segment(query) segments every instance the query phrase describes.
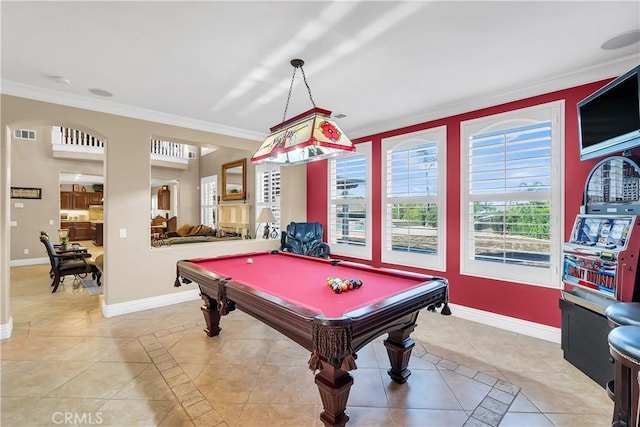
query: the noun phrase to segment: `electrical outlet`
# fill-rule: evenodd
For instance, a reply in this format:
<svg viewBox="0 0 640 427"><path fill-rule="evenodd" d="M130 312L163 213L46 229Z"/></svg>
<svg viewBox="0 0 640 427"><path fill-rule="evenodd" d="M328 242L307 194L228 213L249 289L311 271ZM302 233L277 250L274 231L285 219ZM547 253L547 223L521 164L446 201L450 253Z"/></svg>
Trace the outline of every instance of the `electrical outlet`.
<svg viewBox="0 0 640 427"><path fill-rule="evenodd" d="M122 238L126 238L126 229L120 229L119 232L119 237Z"/></svg>
<svg viewBox="0 0 640 427"><path fill-rule="evenodd" d="M27 255L29 254L29 249L24 249L24 254Z"/></svg>

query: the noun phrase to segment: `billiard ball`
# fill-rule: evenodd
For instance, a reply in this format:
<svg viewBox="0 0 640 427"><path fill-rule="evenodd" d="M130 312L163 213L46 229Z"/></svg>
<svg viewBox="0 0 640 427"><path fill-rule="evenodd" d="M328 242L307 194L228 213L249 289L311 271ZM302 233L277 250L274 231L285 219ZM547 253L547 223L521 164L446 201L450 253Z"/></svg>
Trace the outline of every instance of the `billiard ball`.
<svg viewBox="0 0 640 427"><path fill-rule="evenodd" d="M248 258L247 261L248 264L252 264L253 263L253 259L252 258Z"/></svg>

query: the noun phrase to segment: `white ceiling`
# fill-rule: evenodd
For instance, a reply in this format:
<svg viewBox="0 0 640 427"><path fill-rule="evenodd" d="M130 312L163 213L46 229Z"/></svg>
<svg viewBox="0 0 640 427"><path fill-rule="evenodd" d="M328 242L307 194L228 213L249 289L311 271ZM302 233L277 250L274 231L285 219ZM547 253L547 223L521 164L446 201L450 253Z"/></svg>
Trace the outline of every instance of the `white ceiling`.
<svg viewBox="0 0 640 427"><path fill-rule="evenodd" d="M171 123L259 140L282 119L293 68L289 62L293 57L305 60L304 69L316 106L347 115L337 121L351 139L373 133L622 74L640 62L640 42L615 50L601 50L601 45L613 36L640 29L640 1L541 1L491 2L487 1L405 2L309 1L91 2L1 2L2 93ZM308 93L298 72L287 115L287 119L312 107ZM112 92L112 98L100 97L88 92L92 88ZM57 83L52 75L70 80L70 85Z"/></svg>

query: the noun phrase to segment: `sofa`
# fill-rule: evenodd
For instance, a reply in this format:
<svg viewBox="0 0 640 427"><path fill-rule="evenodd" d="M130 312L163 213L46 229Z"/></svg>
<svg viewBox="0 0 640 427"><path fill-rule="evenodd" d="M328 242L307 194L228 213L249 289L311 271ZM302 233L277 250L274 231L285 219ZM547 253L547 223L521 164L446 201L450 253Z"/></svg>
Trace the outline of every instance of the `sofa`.
<svg viewBox="0 0 640 427"><path fill-rule="evenodd" d="M225 240L237 240L241 238L240 236L229 236L219 237L214 229L203 224L195 225L185 224L173 231L167 231L162 238L153 241L153 246L168 246L180 244L190 243L213 242Z"/></svg>

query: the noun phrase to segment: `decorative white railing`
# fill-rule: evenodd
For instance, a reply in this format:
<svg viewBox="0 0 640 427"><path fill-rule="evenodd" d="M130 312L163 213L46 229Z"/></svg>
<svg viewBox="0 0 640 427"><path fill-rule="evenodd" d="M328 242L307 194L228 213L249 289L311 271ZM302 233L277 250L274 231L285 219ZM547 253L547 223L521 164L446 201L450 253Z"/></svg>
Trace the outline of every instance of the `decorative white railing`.
<svg viewBox="0 0 640 427"><path fill-rule="evenodd" d="M82 152L102 154L104 151L104 142L94 136L84 132L66 127L54 126L51 133L51 140L54 151L67 151Z"/></svg>
<svg viewBox="0 0 640 427"><path fill-rule="evenodd" d="M104 141L103 141L92 135L79 130L60 126L53 126L51 134L51 141L54 152L71 152L91 154L104 154ZM150 151L152 160L163 162L171 162L186 165L189 158L195 158L195 153L188 150L189 146L185 144L155 139L150 140Z"/></svg>
<svg viewBox="0 0 640 427"><path fill-rule="evenodd" d="M156 139L151 139L151 154L168 157L172 157L176 158L187 159L188 157L188 153L187 146L184 144L160 140Z"/></svg>
<svg viewBox="0 0 640 427"><path fill-rule="evenodd" d="M187 164L190 157L187 144L178 143L156 139L152 139L150 143L151 158L152 160L173 162L178 163Z"/></svg>

